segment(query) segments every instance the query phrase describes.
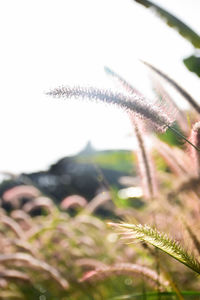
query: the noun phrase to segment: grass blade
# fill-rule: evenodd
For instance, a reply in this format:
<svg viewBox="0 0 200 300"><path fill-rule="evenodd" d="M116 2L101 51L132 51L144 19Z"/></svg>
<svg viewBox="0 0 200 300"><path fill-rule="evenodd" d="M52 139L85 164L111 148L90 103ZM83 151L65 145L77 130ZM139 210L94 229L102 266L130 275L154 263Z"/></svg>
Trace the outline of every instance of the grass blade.
<svg viewBox="0 0 200 300"><path fill-rule="evenodd" d="M200 36L193 30L187 25L179 19L172 14L167 11L159 6L150 1L146 0L134 0L138 3L148 8L153 8L160 17L164 19L169 26L174 28L177 29L180 35L192 43L192 45L196 48L200 48Z"/></svg>

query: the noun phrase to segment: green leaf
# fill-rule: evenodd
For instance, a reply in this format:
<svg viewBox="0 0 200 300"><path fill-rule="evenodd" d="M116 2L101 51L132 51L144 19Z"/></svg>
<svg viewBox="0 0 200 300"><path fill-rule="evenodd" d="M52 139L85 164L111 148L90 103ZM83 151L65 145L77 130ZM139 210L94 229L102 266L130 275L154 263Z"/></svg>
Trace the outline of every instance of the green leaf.
<svg viewBox="0 0 200 300"><path fill-rule="evenodd" d="M172 130L168 129L165 133L161 134L158 133L157 135L160 140L170 145L174 146L178 146L180 147L183 143L182 139L178 138L180 137L176 135L175 134ZM177 130L180 131L180 130L176 123L175 124L173 127Z"/></svg>
<svg viewBox="0 0 200 300"><path fill-rule="evenodd" d="M133 293L135 294L122 295L111 298L108 300L118 300L133 299L137 298L140 299L144 299L144 293ZM176 295L175 292L169 292L165 291L167 292L146 292L145 297L146 295L147 299L156 299L159 295L160 297L165 296L174 296ZM200 292L194 291L181 291L181 293L182 295L187 297L187 299L198 299L195 297L200 296ZM196 298L193 298L194 297Z"/></svg>
<svg viewBox="0 0 200 300"><path fill-rule="evenodd" d="M200 77L200 57L198 56L193 55L189 57L184 59L183 61L185 65L190 71L194 73L199 77Z"/></svg>
<svg viewBox="0 0 200 300"><path fill-rule="evenodd" d="M193 30L187 25L179 19L172 14L167 11L159 6L150 1L146 0L133 0L148 8L153 8L161 18L165 19L166 23L171 27L176 28L174 29L178 30L179 34L192 43L192 45L196 48L200 48L200 36Z"/></svg>

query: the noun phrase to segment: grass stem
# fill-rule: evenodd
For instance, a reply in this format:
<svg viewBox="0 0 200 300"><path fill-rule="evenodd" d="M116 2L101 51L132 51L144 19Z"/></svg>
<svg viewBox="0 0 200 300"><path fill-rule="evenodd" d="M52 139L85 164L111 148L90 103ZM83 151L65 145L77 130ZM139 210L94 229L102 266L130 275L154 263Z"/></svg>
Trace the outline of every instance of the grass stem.
<svg viewBox="0 0 200 300"><path fill-rule="evenodd" d="M168 128L174 132L176 134L186 141L188 143L198 151L200 151L200 148L197 147L192 143L184 136L178 131L174 128L168 125Z"/></svg>

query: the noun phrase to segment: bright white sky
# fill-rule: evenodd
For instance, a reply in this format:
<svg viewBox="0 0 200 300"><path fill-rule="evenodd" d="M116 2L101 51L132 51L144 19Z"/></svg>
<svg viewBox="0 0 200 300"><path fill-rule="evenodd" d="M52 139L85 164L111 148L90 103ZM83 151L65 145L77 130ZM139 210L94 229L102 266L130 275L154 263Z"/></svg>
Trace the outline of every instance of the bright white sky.
<svg viewBox="0 0 200 300"><path fill-rule="evenodd" d="M32 1L22 0L0 1L1 54L0 59L1 85L0 118L1 138L0 171L27 172L44 169L60 158L78 151L90 140L96 148L129 148L134 147L134 140L131 136L132 129L128 119L121 111L101 105L89 104L73 101L51 99L44 95L45 91L61 85L83 84L100 86L113 87L113 81L104 74L103 66L108 66L120 74L138 88L148 93L148 76L145 68L138 61L138 57L146 60L163 70L183 85L198 100L199 82L196 76L187 71L181 62L182 58L190 55L193 51L192 46L175 32L153 15L150 11L130 0L36 0ZM160 0L155 2L162 5L178 15L198 32L200 27L200 1L192 0Z"/></svg>

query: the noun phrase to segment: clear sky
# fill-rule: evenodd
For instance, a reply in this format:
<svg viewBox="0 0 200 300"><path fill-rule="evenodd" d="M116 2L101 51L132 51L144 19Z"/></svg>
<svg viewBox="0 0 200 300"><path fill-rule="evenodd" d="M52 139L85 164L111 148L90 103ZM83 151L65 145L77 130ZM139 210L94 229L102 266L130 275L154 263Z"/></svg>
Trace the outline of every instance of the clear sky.
<svg viewBox="0 0 200 300"><path fill-rule="evenodd" d="M180 60L194 52L192 46L175 32L153 15L150 11L130 0L36 0L32 1L22 0L8 0L0 2L1 51L0 60L1 87L0 116L1 139L0 156L0 171L29 172L43 169L62 157L79 151L89 139L96 148L134 148L134 140L130 123L125 114L119 110L99 105L63 100L52 99L45 96L44 92L61 85L93 85L103 87L114 87L112 80L106 76L103 69L105 65L113 69L145 93L149 93L149 84L146 69L138 61L138 57L146 60L163 70L183 85L197 100L199 96L199 82L195 75L187 71ZM170 10L200 33L200 1L194 0L160 0L155 2Z"/></svg>

